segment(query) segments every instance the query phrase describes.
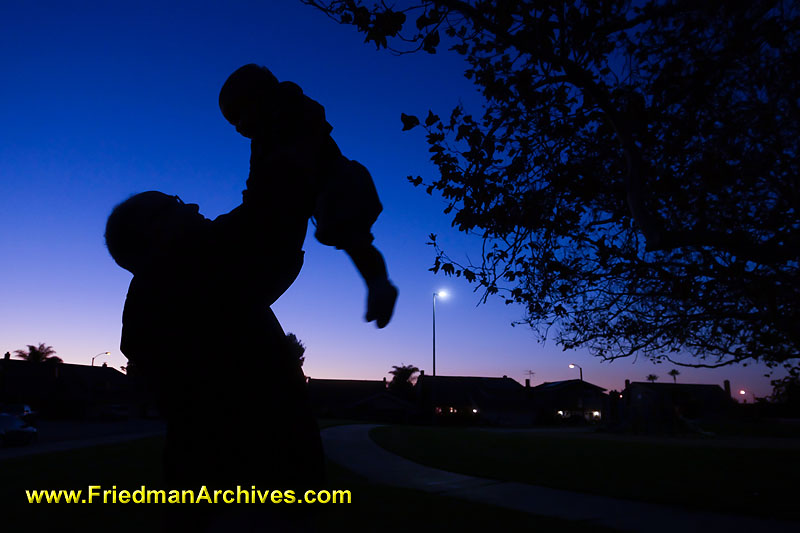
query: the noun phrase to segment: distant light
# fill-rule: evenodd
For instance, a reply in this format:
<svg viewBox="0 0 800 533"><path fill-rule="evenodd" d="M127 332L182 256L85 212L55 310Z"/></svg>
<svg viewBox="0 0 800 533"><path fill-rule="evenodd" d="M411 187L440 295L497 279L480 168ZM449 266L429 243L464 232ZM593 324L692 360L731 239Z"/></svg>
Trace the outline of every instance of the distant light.
<svg viewBox="0 0 800 533"><path fill-rule="evenodd" d="M476 414L478 413L478 409L474 408L473 407L472 411L475 415Z"/></svg>
<svg viewBox="0 0 800 533"><path fill-rule="evenodd" d="M599 411L593 411L592 414L595 418L599 418L601 414Z"/></svg>
<svg viewBox="0 0 800 533"><path fill-rule="evenodd" d="M623 394L620 393L619 396L619 398L623 398Z"/></svg>
<svg viewBox="0 0 800 533"><path fill-rule="evenodd" d="M575 367L575 364L571 364L573 363L569 364L569 368L572 369L576 368Z"/></svg>
<svg viewBox="0 0 800 533"><path fill-rule="evenodd" d="M560 410L558 412L557 410L557 415L562 416L563 418L564 414L564 411Z"/></svg>
<svg viewBox="0 0 800 533"><path fill-rule="evenodd" d="M739 391L740 396L741 395L745 395L746 393L747 392L743 389Z"/></svg>

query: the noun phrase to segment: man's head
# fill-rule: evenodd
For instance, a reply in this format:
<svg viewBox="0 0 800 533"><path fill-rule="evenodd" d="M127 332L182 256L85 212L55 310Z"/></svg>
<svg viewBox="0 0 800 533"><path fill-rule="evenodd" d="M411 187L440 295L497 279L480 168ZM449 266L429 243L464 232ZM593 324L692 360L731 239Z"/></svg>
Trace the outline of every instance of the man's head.
<svg viewBox="0 0 800 533"><path fill-rule="evenodd" d="M107 221L105 236L107 248L113 259L122 267L136 274L156 264L172 250L187 233L199 226L207 220L201 215L197 204L185 204L176 196L170 196L157 191L149 191L134 195L114 208Z"/></svg>
<svg viewBox="0 0 800 533"><path fill-rule="evenodd" d="M278 79L265 67L254 64L248 64L236 70L226 81L220 91L219 98L219 105L223 115L232 125L236 126L237 131L246 137L252 138L257 122L261 119L271 95L278 86Z"/></svg>

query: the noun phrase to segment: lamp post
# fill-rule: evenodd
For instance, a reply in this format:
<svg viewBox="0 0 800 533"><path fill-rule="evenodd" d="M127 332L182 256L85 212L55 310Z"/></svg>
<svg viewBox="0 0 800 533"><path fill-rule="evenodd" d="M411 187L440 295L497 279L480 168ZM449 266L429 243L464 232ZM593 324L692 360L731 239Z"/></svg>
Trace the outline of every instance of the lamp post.
<svg viewBox="0 0 800 533"><path fill-rule="evenodd" d="M110 352L106 351L107 352L103 352L99 353L92 357L91 364L91 366L95 366L94 365L95 358L101 355L110 355Z"/></svg>
<svg viewBox="0 0 800 533"><path fill-rule="evenodd" d="M740 389L739 392L740 396L742 396L743 403L747 403L746 396L747 392L749 392L744 389ZM756 403L756 399L754 394L751 390L750 393L753 399L753 403Z"/></svg>
<svg viewBox="0 0 800 533"><path fill-rule="evenodd" d="M432 338L432 364L433 368L432 375L436 377L436 365L435 361L436 349L436 336L435 313L435 304L437 295L442 298L445 298L448 294L444 291L433 292L433 299L432 332L433 333Z"/></svg>
<svg viewBox="0 0 800 533"><path fill-rule="evenodd" d="M582 367L579 366L579 365L572 363L570 365L569 363L569 368L573 369L577 367L579 369L580 375L580 380L583 381L582 372Z"/></svg>

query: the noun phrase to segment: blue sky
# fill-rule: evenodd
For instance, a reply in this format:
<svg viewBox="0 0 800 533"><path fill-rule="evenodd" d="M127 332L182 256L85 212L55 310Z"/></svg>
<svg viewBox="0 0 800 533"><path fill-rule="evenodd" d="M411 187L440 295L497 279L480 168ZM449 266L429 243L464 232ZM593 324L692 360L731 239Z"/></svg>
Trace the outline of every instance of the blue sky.
<svg viewBox="0 0 800 533"><path fill-rule="evenodd" d="M105 219L114 205L133 193L154 189L178 195L211 219L237 206L248 173L249 143L227 124L217 108L218 89L233 70L250 61L268 66L280 80L293 80L324 106L336 140L346 157L362 162L373 174L385 210L372 231L400 294L393 322L383 331L363 322L366 292L357 273L344 253L319 245L309 233L304 269L296 283L273 307L285 330L293 332L307 345L305 373L318 378L381 379L395 364L414 364L430 373L432 292L446 288L451 297L437 302L437 374L507 376L522 381L531 369L533 384L578 377L567 365L572 361L583 367L585 379L607 388L622 388L625 378L637 381L654 372L667 382L670 366L629 359L605 364L581 351L563 352L554 343L538 344L529 329L509 326L523 311L497 300L478 306L480 298L464 281L428 273L435 253L426 243L433 232L451 257L478 257L479 242L452 229L442 201L407 183L406 175L434 176L422 130L401 132L400 114L448 113L460 101L469 112L480 113L481 99L463 74L466 65L452 53L395 56L363 43L363 37L295 0L272 2L184 2L17 2L4 5L0 26L0 258L0 353L40 342L52 345L66 362L87 364L97 352L113 352L97 359L118 367L127 362L119 350L120 317L130 275L115 265L102 244ZM720 383L725 379L762 397L771 391L764 367L681 370L681 382Z"/></svg>

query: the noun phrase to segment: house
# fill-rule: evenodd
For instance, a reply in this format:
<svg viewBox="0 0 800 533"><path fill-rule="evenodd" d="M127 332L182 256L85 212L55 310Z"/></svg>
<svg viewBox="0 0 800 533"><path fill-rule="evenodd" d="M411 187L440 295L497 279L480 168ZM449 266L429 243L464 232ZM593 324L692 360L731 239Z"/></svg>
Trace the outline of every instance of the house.
<svg viewBox="0 0 800 533"><path fill-rule="evenodd" d="M115 410L125 412L133 400L133 391L129 378L115 369L107 366L91 366L51 362L34 363L22 360L2 359L0 363L0 402L28 404L50 416L90 417L102 416Z"/></svg>
<svg viewBox="0 0 800 533"><path fill-rule="evenodd" d="M703 384L632 382L626 381L626 387L622 394L621 416L625 424L635 431L648 432L676 432L696 429L697 422L721 418L729 413L735 402L731 399L728 381L724 389L718 385Z"/></svg>
<svg viewBox="0 0 800 533"><path fill-rule="evenodd" d="M606 389L580 379L571 379L562 381L546 382L529 389L529 396L537 423L570 422L574 423L597 422L601 421L608 407L608 397L605 393Z"/></svg>
<svg viewBox="0 0 800 533"><path fill-rule="evenodd" d="M308 378L307 383L309 396L314 414L319 417L336 418L348 418L364 420L375 420L391 422L407 422L414 410L413 404L389 392L386 380L349 380Z"/></svg>
<svg viewBox="0 0 800 533"><path fill-rule="evenodd" d="M423 373L417 380L415 390L423 420L437 424L451 424L460 425L485 424L503 426L515 426L530 425L531 415L524 388L520 383L508 377L428 376Z"/></svg>

